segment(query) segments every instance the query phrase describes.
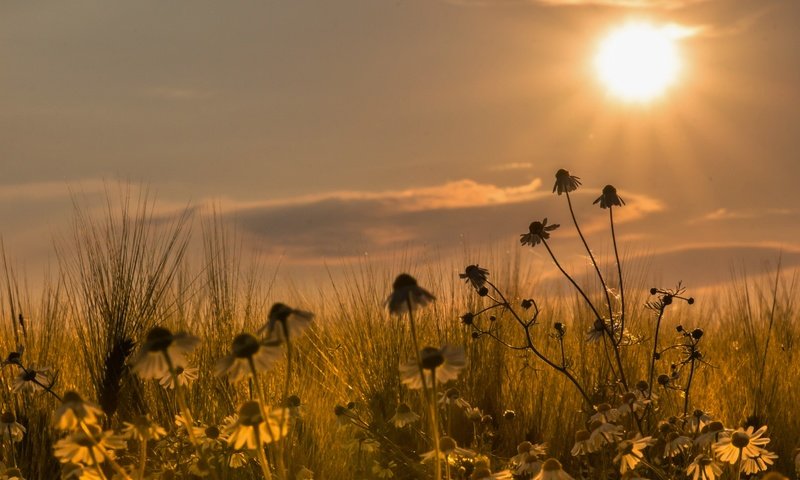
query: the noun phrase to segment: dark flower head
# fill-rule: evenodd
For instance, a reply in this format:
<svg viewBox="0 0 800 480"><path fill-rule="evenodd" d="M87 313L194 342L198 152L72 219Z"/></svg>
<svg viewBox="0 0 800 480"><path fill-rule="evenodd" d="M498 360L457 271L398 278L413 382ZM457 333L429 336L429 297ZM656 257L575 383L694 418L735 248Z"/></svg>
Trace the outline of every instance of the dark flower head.
<svg viewBox="0 0 800 480"><path fill-rule="evenodd" d="M273 304L268 315L268 320L267 324L258 330L258 334L266 330L266 338L270 341L284 341L298 337L306 328L310 326L314 316L312 313L292 308L280 302Z"/></svg>
<svg viewBox="0 0 800 480"><path fill-rule="evenodd" d="M409 274L403 273L398 276L393 283L393 290L386 301L386 305L391 313L399 315L409 311L409 307L425 306L436 299L430 292L418 286L416 279Z"/></svg>
<svg viewBox="0 0 800 480"><path fill-rule="evenodd" d="M464 273L459 273L459 278L464 279L466 283L471 283L473 287L477 290L483 287L487 280L489 273L487 269L481 268L476 264L467 266Z"/></svg>
<svg viewBox="0 0 800 480"><path fill-rule="evenodd" d="M542 222L534 221L529 226L529 233L521 234L520 243L523 245L529 245L534 246L549 238L550 237L549 232L559 228L560 224L547 225L547 217Z"/></svg>
<svg viewBox="0 0 800 480"><path fill-rule="evenodd" d="M614 206L621 206L626 203L618 196L617 191L615 187L611 185L606 185L603 189L602 194L592 203L595 204L599 203L601 208L605 209Z"/></svg>
<svg viewBox="0 0 800 480"><path fill-rule="evenodd" d="M576 190L581 184L579 177L573 176L565 169L559 169L555 175L556 180L553 188L553 192L559 195L566 192L567 193Z"/></svg>

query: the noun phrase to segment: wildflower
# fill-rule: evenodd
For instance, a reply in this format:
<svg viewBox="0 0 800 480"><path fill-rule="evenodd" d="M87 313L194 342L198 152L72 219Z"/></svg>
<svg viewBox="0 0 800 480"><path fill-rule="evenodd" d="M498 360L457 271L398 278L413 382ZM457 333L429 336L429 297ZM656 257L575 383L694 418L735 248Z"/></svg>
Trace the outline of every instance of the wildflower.
<svg viewBox="0 0 800 480"><path fill-rule="evenodd" d="M393 291L386 301L390 313L400 315L408 311L409 305L413 308L418 306L423 307L435 300L435 296L426 290L418 286L416 279L410 275L404 273L397 276L393 284Z"/></svg>
<svg viewBox="0 0 800 480"><path fill-rule="evenodd" d="M87 426L88 433L83 430L76 430L68 436L57 441L54 446L54 454L63 463L83 464L91 466L101 463L107 458L113 459L115 457L114 450L127 448L126 442L111 431L104 431L96 426Z"/></svg>
<svg viewBox="0 0 800 480"><path fill-rule="evenodd" d="M2 468L2 463L0 463L0 480L25 480L20 469L15 467L7 468Z"/></svg>
<svg viewBox="0 0 800 480"><path fill-rule="evenodd" d="M202 477L208 476L211 472L210 466L207 461L203 458L194 458L192 463L189 468L189 473L195 476Z"/></svg>
<svg viewBox="0 0 800 480"><path fill-rule="evenodd" d="M459 273L459 278L464 279L466 283L470 283L477 291L484 286L487 280L489 273L487 269L481 268L476 264L467 266L464 273Z"/></svg>
<svg viewBox="0 0 800 480"><path fill-rule="evenodd" d="M593 343L602 340L605 334L606 330L605 331L606 326L605 322L600 320L601 319L596 319L590 328L587 332L586 337L586 343Z"/></svg>
<svg viewBox="0 0 800 480"><path fill-rule="evenodd" d="M689 418L690 429L695 432L699 432L707 425L712 421L711 415L701 410L697 409L696 408Z"/></svg>
<svg viewBox="0 0 800 480"><path fill-rule="evenodd" d="M464 458L471 458L475 456L475 452L459 447L458 446L455 440L447 436L440 437L438 457L446 461L449 456L453 455ZM432 460L437 456L437 452L434 450L421 454L422 461L425 462Z"/></svg>
<svg viewBox="0 0 800 480"><path fill-rule="evenodd" d="M420 418L420 416L413 412L409 406L409 405L405 403L401 403L398 407L393 417L388 420L397 428L402 428L412 423L417 422Z"/></svg>
<svg viewBox="0 0 800 480"><path fill-rule="evenodd" d="M90 402L84 401L78 393L73 391L67 391L63 397L62 403L55 412L53 421L55 428L63 430L70 430L75 429L82 423L89 425L98 425L98 418L104 415L103 411L96 405Z"/></svg>
<svg viewBox="0 0 800 480"><path fill-rule="evenodd" d="M559 194L572 192L577 189L581 184L579 177L573 176L565 169L559 169L555 175L556 181L553 188L553 192Z"/></svg>
<svg viewBox="0 0 800 480"><path fill-rule="evenodd" d="M560 224L547 225L547 217L542 222L536 221L532 222L529 226L529 233L523 234L520 235L520 243L523 245L531 245L532 247L550 238L549 232L559 228Z"/></svg>
<svg viewBox="0 0 800 480"><path fill-rule="evenodd" d="M228 464L229 467L235 469L241 468L247 465L250 459L249 452L243 451L238 451L231 454ZM313 478L312 476L308 478Z"/></svg>
<svg viewBox="0 0 800 480"><path fill-rule="evenodd" d="M267 444L278 440L288 434L288 425L285 421L281 426L281 419L286 413L285 409L275 409L268 414L269 418L265 420L262 414L261 407L258 401L246 401L239 407L238 416L234 422L226 428L225 432L228 436L227 443L237 450L244 448L251 450L259 448L261 444Z"/></svg>
<svg viewBox="0 0 800 480"><path fill-rule="evenodd" d="M101 480L106 477L101 476L96 466L89 467L79 464L67 463L62 468L61 480Z"/></svg>
<svg viewBox="0 0 800 480"><path fill-rule="evenodd" d="M606 185L603 189L601 196L596 199L593 204L599 203L601 208L605 209L614 206L621 206L626 203L618 196L616 188L611 185Z"/></svg>
<svg viewBox="0 0 800 480"><path fill-rule="evenodd" d="M268 317L268 323L258 331L259 335L262 331L266 330L266 338L269 340L278 340L285 341L289 339L297 338L305 329L309 327L314 317L313 313L292 308L282 303L275 303L271 308Z"/></svg>
<svg viewBox="0 0 800 480"><path fill-rule="evenodd" d="M645 406L650 401L646 399L640 399L636 392L626 392L622 397L622 403L616 410L620 415L625 416L644 410Z"/></svg>
<svg viewBox="0 0 800 480"><path fill-rule="evenodd" d="M469 403L461 397L459 389L454 388L450 388L441 393L438 402L441 405L454 405L460 408L465 409L470 407Z"/></svg>
<svg viewBox="0 0 800 480"><path fill-rule="evenodd" d="M717 442L721 437L727 434L722 423L718 421L713 421L701 429L701 434L693 441L702 448L705 448L712 444Z"/></svg>
<svg viewBox="0 0 800 480"><path fill-rule="evenodd" d="M762 450L757 456L743 459L741 470L747 475L752 475L769 468L769 466L774 464L774 460L778 458L777 454L764 450Z"/></svg>
<svg viewBox="0 0 800 480"><path fill-rule="evenodd" d="M687 475L691 475L693 480L715 480L722 475L722 468L716 463L712 457L704 454L701 454L696 456L687 469Z"/></svg>
<svg viewBox="0 0 800 480"><path fill-rule="evenodd" d="M593 421L590 425L590 437L588 442L592 450L590 451L598 451L603 445L615 443L623 437L623 427L615 424L598 421Z"/></svg>
<svg viewBox="0 0 800 480"><path fill-rule="evenodd" d="M26 393L30 394L38 391L50 389L52 386L52 381L50 377L50 367L39 368L36 364L31 364L27 369L22 366L20 373L15 377L13 391L24 394Z"/></svg>
<svg viewBox="0 0 800 480"><path fill-rule="evenodd" d="M236 336L232 343L231 353L217 361L215 368L215 375L220 376L227 374L232 382L236 382L246 378L254 373L267 370L275 360L281 357L281 352L277 345L270 345L262 343L255 337L247 333L243 333Z"/></svg>
<svg viewBox="0 0 800 480"><path fill-rule="evenodd" d="M691 449L693 442L689 437L674 432L670 432L667 436L664 452L664 458L672 458Z"/></svg>
<svg viewBox="0 0 800 480"><path fill-rule="evenodd" d="M295 476L295 480L313 480L313 471L303 466L300 469Z"/></svg>
<svg viewBox="0 0 800 480"><path fill-rule="evenodd" d="M740 457L744 459L752 459L758 457L766 451L763 446L769 443L770 439L763 436L766 432L768 426L764 425L755 432L753 427L748 427L747 430L740 428L729 436L721 438L718 442L713 445L714 452L720 461L732 464L737 463Z"/></svg>
<svg viewBox="0 0 800 480"><path fill-rule="evenodd" d="M372 467L372 472L376 478L384 479L393 478L394 476L394 470L397 466L395 461L389 460L385 460L379 461L375 460Z"/></svg>
<svg viewBox="0 0 800 480"><path fill-rule="evenodd" d="M173 334L168 329L161 327L154 327L148 332L145 341L140 350L132 362L132 370L143 379L160 378L173 371L178 367L187 367L186 357L200 342L199 338L183 332Z"/></svg>
<svg viewBox="0 0 800 480"><path fill-rule="evenodd" d="M152 421L149 414L135 416L132 422L123 422L122 437L128 439L135 440L142 442L159 439L166 436L166 430L162 427Z"/></svg>
<svg viewBox="0 0 800 480"><path fill-rule="evenodd" d="M511 458L511 463L518 463L525 459L526 456L544 457L547 452L547 443L539 444L534 444L529 441L522 441L517 447L517 455Z"/></svg>
<svg viewBox="0 0 800 480"><path fill-rule="evenodd" d="M590 435L589 431L583 429L577 431L575 435L575 442L571 450L571 454L574 456L588 455L594 451L590 442Z"/></svg>
<svg viewBox="0 0 800 480"><path fill-rule="evenodd" d="M530 454L524 454L522 459L516 463L516 468L514 472L515 475L530 478L540 473L542 469L542 462L538 456Z"/></svg>
<svg viewBox="0 0 800 480"><path fill-rule="evenodd" d="M549 458L543 463L541 471L532 480L574 480L572 476L563 471L562 467L559 461L553 458Z"/></svg>
<svg viewBox="0 0 800 480"><path fill-rule="evenodd" d="M620 472L623 476L628 471L634 470L639 463L644 457L642 451L650 445L652 439L650 436L642 437L639 433L632 440L625 440L620 443L618 447L618 452L613 461L620 464Z"/></svg>
<svg viewBox="0 0 800 480"><path fill-rule="evenodd" d="M175 368L175 375L168 373L159 379L159 384L166 389L174 389L175 385L175 380L177 377L177 383L181 386L185 387L188 386L198 378L198 368L192 367L185 367L179 366Z"/></svg>
<svg viewBox="0 0 800 480"><path fill-rule="evenodd" d="M612 408L610 404L604 403L594 407L597 412L590 417L590 421L594 421L598 420L602 422L614 422L619 418L620 414L616 409Z"/></svg>
<svg viewBox="0 0 800 480"><path fill-rule="evenodd" d="M444 345L441 349L429 346L422 349L420 353L423 370L430 372L427 381L441 383L445 383L451 380L455 380L466 365L466 358L463 348ZM411 389L421 389L423 384L419 374L419 367L415 360L400 366L401 381Z"/></svg>
<svg viewBox="0 0 800 480"><path fill-rule="evenodd" d="M6 441L17 442L21 441L26 431L26 428L17 422L14 413L7 411L0 414L0 430L2 430L2 438Z"/></svg>

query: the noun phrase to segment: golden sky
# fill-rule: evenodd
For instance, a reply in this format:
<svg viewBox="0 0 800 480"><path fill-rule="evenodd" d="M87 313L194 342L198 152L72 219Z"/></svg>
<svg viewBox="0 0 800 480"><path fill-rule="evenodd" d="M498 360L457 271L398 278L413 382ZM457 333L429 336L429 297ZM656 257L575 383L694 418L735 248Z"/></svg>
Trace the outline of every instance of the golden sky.
<svg viewBox="0 0 800 480"><path fill-rule="evenodd" d="M100 204L106 188L119 180L150 186L164 210L216 202L253 247L291 264L307 266L368 253L375 258L390 258L398 252L429 252L498 244L511 246L532 220L546 217L565 226L570 222L564 199L551 194L554 171L564 167L584 182L575 198L578 214L600 251L609 247L604 212L590 204L606 183L614 184L629 204L620 213L623 244L630 252L648 252L661 260L665 274L704 277L742 260L754 266L783 252L785 264L800 262L800 196L796 184L800 177L800 2L793 0L395 0L271 2L161 1L0 2L0 221L8 255L36 268L52 256L52 239L67 230L72 192L81 192L83 202ZM593 71L592 59L604 35L630 20L677 26L689 33L678 42L683 68L676 83L660 97L646 104L629 104L608 94Z"/></svg>

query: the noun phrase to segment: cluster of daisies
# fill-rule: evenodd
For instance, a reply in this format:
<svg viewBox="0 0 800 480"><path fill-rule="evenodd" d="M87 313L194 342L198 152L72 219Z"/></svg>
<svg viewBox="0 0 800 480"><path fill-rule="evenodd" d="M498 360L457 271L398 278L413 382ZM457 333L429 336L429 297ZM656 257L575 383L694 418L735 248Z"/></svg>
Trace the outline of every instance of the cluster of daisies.
<svg viewBox="0 0 800 480"><path fill-rule="evenodd" d="M256 335L244 333L234 337L230 353L217 361L214 373L234 383L251 380L251 396L217 426L195 419L186 399L186 390L198 376L198 369L189 365L189 357L201 339L184 332L174 333L163 327L151 328L129 365L130 370L144 381L152 380L174 397L179 409L171 426L159 426L148 413L123 422L114 429L108 428L112 423L99 406L83 398L78 392L68 391L61 395L54 391L55 380L48 369L24 365L21 347L9 355L2 366L15 365L19 370L13 389L17 392L48 392L61 403L52 417L52 428L63 433L53 446L53 453L62 465L61 478L83 480L208 477L214 479L238 478L237 470L246 467L259 468L266 479L277 478L281 480L291 478L314 478L306 467L286 465L290 457L285 441L292 425L298 419L299 397L289 394L287 381L281 405L276 408L270 407L260 378L277 359L287 357L287 379L291 373L291 340L299 335L312 322L313 314L277 303L270 310L268 323ZM27 432L13 412L5 411L0 418L0 428L3 433L3 461L0 465L0 480L24 479L16 463L15 446Z"/></svg>

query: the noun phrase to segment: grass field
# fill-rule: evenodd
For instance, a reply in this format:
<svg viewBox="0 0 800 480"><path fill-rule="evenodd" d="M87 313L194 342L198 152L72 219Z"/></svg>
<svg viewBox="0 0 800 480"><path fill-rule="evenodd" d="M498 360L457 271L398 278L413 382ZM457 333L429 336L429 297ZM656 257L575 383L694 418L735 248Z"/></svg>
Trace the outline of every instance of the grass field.
<svg viewBox="0 0 800 480"><path fill-rule="evenodd" d="M332 273L330 285L318 291L282 284L271 266L249 259L233 234L212 216L191 233L189 214L165 222L153 216L152 203L126 203L101 217L76 210L74 236L58 245L58 266L35 295L7 257L2 285L2 410L4 478L273 478L436 478L576 478L761 478L768 469L796 479L794 451L800 442L800 372L794 355L798 336L796 275L778 270L756 280L743 277L696 298L674 285L646 285L646 272L618 269L614 258L596 274L590 262L580 275L556 284L537 282L520 257L470 269L448 263L416 267L411 261L394 269L359 263ZM534 249L549 248L545 222L529 231ZM406 271L419 284L395 279ZM438 447L442 455L420 458ZM651 363L657 335L658 360ZM620 293L619 271L626 283Z"/></svg>

